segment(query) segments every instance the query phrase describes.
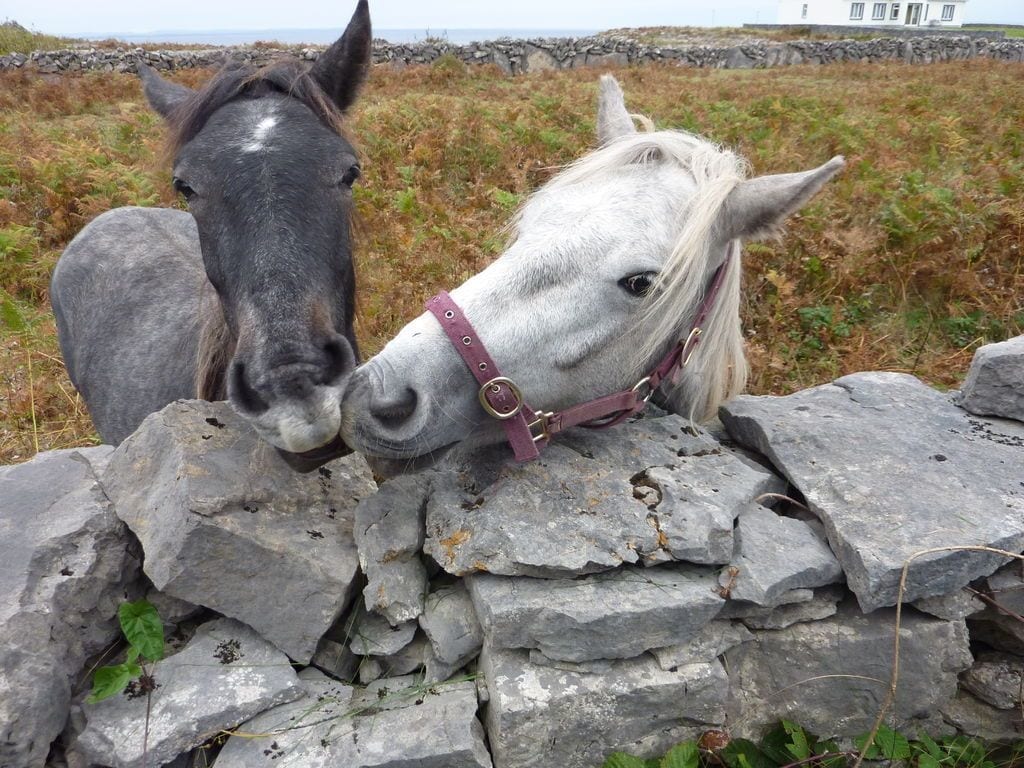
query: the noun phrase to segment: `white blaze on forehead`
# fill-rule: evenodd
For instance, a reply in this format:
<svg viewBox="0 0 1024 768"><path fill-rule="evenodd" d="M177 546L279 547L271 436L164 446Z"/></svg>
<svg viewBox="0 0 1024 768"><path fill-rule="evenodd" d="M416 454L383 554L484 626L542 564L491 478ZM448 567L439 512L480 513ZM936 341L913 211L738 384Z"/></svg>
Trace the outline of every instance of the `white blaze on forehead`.
<svg viewBox="0 0 1024 768"><path fill-rule="evenodd" d="M271 131L277 122L276 118L269 116L259 121L249 142L243 146L243 151L248 152L255 152L263 149L265 142Z"/></svg>

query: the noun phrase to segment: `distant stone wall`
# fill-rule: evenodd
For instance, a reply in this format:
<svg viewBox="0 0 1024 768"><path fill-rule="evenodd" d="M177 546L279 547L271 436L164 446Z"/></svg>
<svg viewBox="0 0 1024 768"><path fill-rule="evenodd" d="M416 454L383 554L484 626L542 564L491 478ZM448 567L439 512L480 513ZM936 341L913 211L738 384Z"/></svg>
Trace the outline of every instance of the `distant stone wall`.
<svg viewBox="0 0 1024 768"><path fill-rule="evenodd" d="M798 64L823 64L846 61L929 63L982 57L1003 61L1024 62L1024 40L941 36L855 40L807 40L778 43L760 41L724 46L693 45L684 47L663 47L647 45L621 37L601 37L504 40L455 46L441 41L399 45L375 40L373 51L374 62L400 66L431 63L448 54L464 62L476 64L494 64L510 74L553 69L663 63L681 66L746 69ZM134 72L139 58L160 70L215 66L227 59L262 63L283 55L293 55L315 61L323 47L294 47L281 49L242 47L181 50L109 49L84 48L0 56L0 71L27 68L43 73L75 72L84 70Z"/></svg>

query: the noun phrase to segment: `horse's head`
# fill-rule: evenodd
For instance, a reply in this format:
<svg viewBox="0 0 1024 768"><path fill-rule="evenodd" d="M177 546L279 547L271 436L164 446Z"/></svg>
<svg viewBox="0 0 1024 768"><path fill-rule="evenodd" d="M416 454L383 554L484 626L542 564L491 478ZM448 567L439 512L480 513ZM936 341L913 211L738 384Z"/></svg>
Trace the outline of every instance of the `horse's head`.
<svg viewBox="0 0 1024 768"><path fill-rule="evenodd" d="M739 315L740 241L772 234L788 216L805 204L844 164L839 157L812 171L743 180L744 165L736 156L692 135L671 131L637 133L614 78L602 77L598 118L599 148L556 176L527 201L515 220L513 241L501 258L451 292L503 374L514 380L533 409L555 410L630 387L687 334L709 282L729 250L733 251L700 344L673 390L662 393L663 402L677 412L701 418L713 414L720 402L743 387L746 372ZM355 372L344 403L342 435L351 446L368 455L413 462L460 441L467 447L504 440L500 424L486 414L477 398L479 386L432 314L424 314L406 326L379 354Z"/></svg>
<svg viewBox="0 0 1024 768"><path fill-rule="evenodd" d="M172 133L174 186L186 199L197 226L206 274L217 293L228 345L218 364L200 360L198 395L210 399L227 396L235 409L249 420L264 439L288 454L307 454L307 459L327 459L345 449L338 437L341 398L358 356L353 327L355 278L351 249L352 186L360 174L356 152L341 131L341 116L354 101L370 65L371 31L367 1L361 0L345 32L308 70L298 64L280 63L263 69L230 64L197 92L162 79L152 69L139 67L150 105L168 120Z"/></svg>

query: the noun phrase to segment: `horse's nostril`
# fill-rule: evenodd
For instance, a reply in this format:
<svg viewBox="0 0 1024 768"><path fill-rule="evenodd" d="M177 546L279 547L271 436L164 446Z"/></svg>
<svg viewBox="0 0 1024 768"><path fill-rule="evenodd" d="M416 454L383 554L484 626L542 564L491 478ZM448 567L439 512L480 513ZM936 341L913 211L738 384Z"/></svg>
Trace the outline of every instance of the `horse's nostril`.
<svg viewBox="0 0 1024 768"><path fill-rule="evenodd" d="M246 378L246 372L244 363L237 361L231 365L231 369L228 388L230 400L242 410L254 414L259 414L268 410L269 405L248 382Z"/></svg>
<svg viewBox="0 0 1024 768"><path fill-rule="evenodd" d="M375 399L371 401L369 410L370 414L378 423L387 428L395 428L408 421L415 411L418 403L418 397L416 391L410 388L406 389L387 398Z"/></svg>
<svg viewBox="0 0 1024 768"><path fill-rule="evenodd" d="M326 362L323 384L332 384L349 375L354 369L356 362L352 346L344 336L337 334L327 341L323 346Z"/></svg>

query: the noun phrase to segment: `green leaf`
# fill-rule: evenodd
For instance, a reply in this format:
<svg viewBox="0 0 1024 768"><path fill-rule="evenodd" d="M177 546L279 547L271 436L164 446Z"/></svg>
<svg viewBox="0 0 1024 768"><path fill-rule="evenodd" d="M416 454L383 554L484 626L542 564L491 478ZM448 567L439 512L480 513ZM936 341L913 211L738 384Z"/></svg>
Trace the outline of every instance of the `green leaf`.
<svg viewBox="0 0 1024 768"><path fill-rule="evenodd" d="M133 676L133 670L126 664L102 667L96 670L93 679L93 688L91 694L87 697L86 702L93 704L115 695L124 690Z"/></svg>
<svg viewBox="0 0 1024 768"><path fill-rule="evenodd" d="M872 760L879 759L881 754L878 746L874 743L868 744L868 738L871 734L867 733L858 736L854 738L854 743L858 751L862 753L865 759Z"/></svg>
<svg viewBox="0 0 1024 768"><path fill-rule="evenodd" d="M670 749L662 759L659 764L659 768L699 768L700 760L699 749L695 741L686 741Z"/></svg>
<svg viewBox="0 0 1024 768"><path fill-rule="evenodd" d="M129 646L126 656L126 663L132 664L136 662L139 656L139 650L134 646Z"/></svg>
<svg viewBox="0 0 1024 768"><path fill-rule="evenodd" d="M791 738L781 722L764 735L759 746L763 753L773 765L784 765L792 761L792 757L787 746Z"/></svg>
<svg viewBox="0 0 1024 768"><path fill-rule="evenodd" d="M0 290L0 321L13 333L20 333L26 330L27 324L17 306L11 298L4 291Z"/></svg>
<svg viewBox="0 0 1024 768"><path fill-rule="evenodd" d="M647 764L645 760L622 752L617 752L610 755L603 764L603 768L647 768Z"/></svg>
<svg viewBox="0 0 1024 768"><path fill-rule="evenodd" d="M918 768L940 768L940 761L930 754L920 754L917 761Z"/></svg>
<svg viewBox="0 0 1024 768"><path fill-rule="evenodd" d="M905 736L883 725L879 727L875 740L875 743L881 751L884 758L891 760L908 760L912 755L909 742Z"/></svg>
<svg viewBox="0 0 1024 768"><path fill-rule="evenodd" d="M803 728L796 724L789 721L783 720L782 725L790 740L785 746L795 760L804 760L812 756L811 749L808 737Z"/></svg>
<svg viewBox="0 0 1024 768"><path fill-rule="evenodd" d="M936 760L940 760L945 756L941 748L927 733L920 733L917 742L913 745L919 749L923 746L923 751Z"/></svg>
<svg viewBox="0 0 1024 768"><path fill-rule="evenodd" d="M751 741L744 739L735 739L719 752L719 756L729 768L775 768L775 764Z"/></svg>
<svg viewBox="0 0 1024 768"><path fill-rule="evenodd" d="M135 602L124 602L119 608L119 617L122 630L130 645L136 648L142 656L151 661L156 661L163 658L164 642L162 623L155 607L146 600L140 600Z"/></svg>
<svg viewBox="0 0 1024 768"><path fill-rule="evenodd" d="M834 755L830 757L823 757L815 763L818 768L847 768L848 763L846 755L842 753L840 746L835 741L829 740L823 740L817 742L814 746L814 752L815 756Z"/></svg>

